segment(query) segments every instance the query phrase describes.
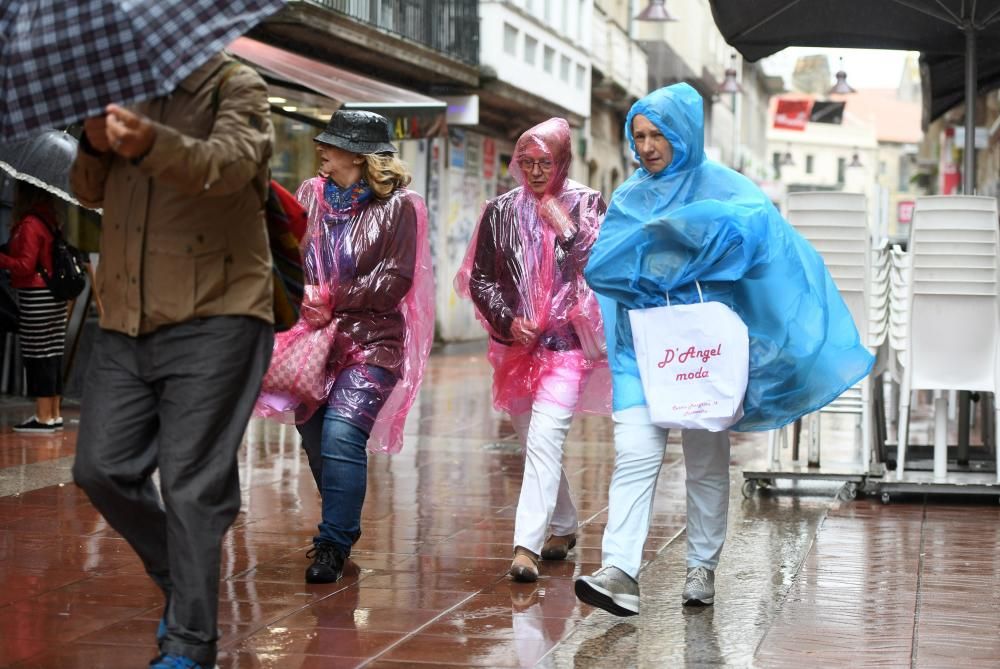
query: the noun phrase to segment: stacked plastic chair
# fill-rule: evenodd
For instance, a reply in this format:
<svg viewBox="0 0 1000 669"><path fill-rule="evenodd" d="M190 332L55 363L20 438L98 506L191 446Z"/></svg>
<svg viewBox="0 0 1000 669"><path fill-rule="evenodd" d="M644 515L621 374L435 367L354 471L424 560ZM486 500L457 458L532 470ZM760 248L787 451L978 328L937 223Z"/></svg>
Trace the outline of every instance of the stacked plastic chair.
<svg viewBox="0 0 1000 669"><path fill-rule="evenodd" d="M801 192L788 195L787 219L820 253L867 346L874 352L885 339L888 331L888 270L884 251L872 247L865 196L861 194L837 192ZM818 413L839 413L856 414L859 419L859 466L868 469L873 442L872 383L869 375ZM813 427L810 431L810 464L819 464L819 415L813 414ZM769 444L769 462L774 466L778 460L777 435L773 434Z"/></svg>
<svg viewBox="0 0 1000 669"><path fill-rule="evenodd" d="M908 313L910 276L910 257L908 252L904 251L897 246L893 246L889 252L890 262L889 285L889 322L888 337L889 347L893 354L893 363L890 367L897 382L901 381L901 376L897 376L901 371L908 332L909 317Z"/></svg>
<svg viewBox="0 0 1000 669"><path fill-rule="evenodd" d="M1000 376L998 286L998 215L996 198L974 196L933 196L917 198L910 240L910 277L904 306L894 309L890 334L902 359L897 477L903 481L909 430L909 413L912 391L926 389L941 391L963 390L996 392ZM946 398L937 396L935 405L934 479L943 481L947 476L947 433ZM1000 404L996 404L993 428L1000 430Z"/></svg>

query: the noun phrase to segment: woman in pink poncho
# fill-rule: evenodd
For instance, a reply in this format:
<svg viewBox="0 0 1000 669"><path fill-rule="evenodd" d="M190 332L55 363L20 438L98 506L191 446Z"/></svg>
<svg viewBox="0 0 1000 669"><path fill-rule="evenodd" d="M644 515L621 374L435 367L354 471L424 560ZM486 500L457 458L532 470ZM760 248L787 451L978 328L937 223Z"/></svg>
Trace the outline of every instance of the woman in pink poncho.
<svg viewBox="0 0 1000 669"><path fill-rule="evenodd" d="M360 521L367 480L367 450L395 453L403 446L402 424L419 388L432 341L434 318L433 289L425 204L419 195L406 189L411 177L394 154L388 121L378 114L361 111L337 111L324 132L315 138L323 176L304 181L295 195L308 211L309 227L303 243L306 292L300 321L295 327L328 333L335 341L326 363L329 394L320 407L297 398L260 397L257 414L294 413L314 478L322 496L322 518L305 578L310 584L339 581L345 562L361 533ZM284 339L281 333L276 342L276 355Z"/></svg>
<svg viewBox="0 0 1000 669"><path fill-rule="evenodd" d="M527 452L514 532L514 558L509 572L513 579L530 583L538 578L538 559L564 559L576 542L577 514L562 461L564 443L575 411L610 413L610 378L603 349L604 338L597 300L581 277L606 207L599 193L567 178L572 158L570 130L566 121L555 117L526 131L518 140L509 170L521 186L487 203L455 283L458 293L473 300L478 316L490 336L488 357L494 370L493 396L495 408L508 412Z"/></svg>

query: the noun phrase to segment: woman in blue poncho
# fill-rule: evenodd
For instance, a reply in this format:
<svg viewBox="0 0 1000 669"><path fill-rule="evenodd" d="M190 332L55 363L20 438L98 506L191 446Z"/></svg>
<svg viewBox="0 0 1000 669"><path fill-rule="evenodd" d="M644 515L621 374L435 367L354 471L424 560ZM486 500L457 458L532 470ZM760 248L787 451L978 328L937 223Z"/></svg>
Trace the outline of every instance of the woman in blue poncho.
<svg viewBox="0 0 1000 669"><path fill-rule="evenodd" d="M600 297L613 379L616 461L609 496L609 516L603 540L602 569L575 582L581 600L620 616L638 614L639 596L637 578L650 521L655 487L666 444L667 430L651 424L634 352L628 310L665 305L668 291L673 303L687 304L699 301L695 280L700 284L705 300L722 302L733 309L748 326L750 341L749 381L743 405L744 417L731 428L738 431L767 430L784 425L827 404L868 373L874 360L861 344L853 321L817 252L787 224L764 194L746 178L704 156L703 112L701 95L685 83L657 90L634 104L626 120L626 133L642 167L616 190L585 272L586 280ZM729 433L685 429L682 438L687 474L687 578L682 598L683 604L713 604L715 595L714 576L725 537L729 492Z"/></svg>

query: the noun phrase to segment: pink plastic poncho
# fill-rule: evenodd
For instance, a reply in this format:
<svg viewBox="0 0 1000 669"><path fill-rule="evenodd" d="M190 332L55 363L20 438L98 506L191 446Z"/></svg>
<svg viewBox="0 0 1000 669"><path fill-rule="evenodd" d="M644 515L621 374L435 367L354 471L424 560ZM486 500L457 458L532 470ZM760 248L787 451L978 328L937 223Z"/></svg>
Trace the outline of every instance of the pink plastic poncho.
<svg viewBox="0 0 1000 669"><path fill-rule="evenodd" d="M275 358L296 338L317 336L317 330L333 340L326 366L325 397L317 401L306 393L273 395L263 392L257 403L256 414L286 422L303 423L323 404L341 370L365 364L391 372L398 380L377 415L364 417L375 422L367 445L370 451L396 453L402 449L405 418L418 393L432 343L434 323L434 288L427 229L427 212L422 198L414 192L400 188L385 200L371 198L348 217L336 214L324 198L324 178L313 178L303 183L295 195L308 211L310 225L302 244L307 288L300 321L289 331L276 335ZM359 404L349 408L362 416L369 409ZM365 381L376 387L384 380L373 375Z"/></svg>
<svg viewBox="0 0 1000 669"><path fill-rule="evenodd" d="M493 385L494 407L515 414L529 410L534 400L541 397L570 409L605 414L610 412L611 390L600 310L595 296L581 276L606 208L599 192L567 179L572 157L570 131L567 121L555 117L526 131L517 142L509 171L521 185L486 204L455 282L457 294L473 301L478 318L490 336L488 356L494 370ZM551 167L543 193L539 196L530 186L530 179L544 179L530 162L524 170L521 161L534 161ZM550 392L554 378L581 385L578 400L560 401L560 396L576 398L577 392ZM533 326L535 336L526 342L522 324Z"/></svg>

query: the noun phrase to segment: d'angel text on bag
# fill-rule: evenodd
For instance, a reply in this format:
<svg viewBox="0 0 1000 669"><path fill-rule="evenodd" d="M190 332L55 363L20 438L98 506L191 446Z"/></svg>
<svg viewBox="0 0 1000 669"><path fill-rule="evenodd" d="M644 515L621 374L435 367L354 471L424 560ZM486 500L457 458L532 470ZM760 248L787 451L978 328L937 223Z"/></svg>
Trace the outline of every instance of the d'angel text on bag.
<svg viewBox="0 0 1000 669"><path fill-rule="evenodd" d="M707 364L713 358L721 355L721 342L712 349L697 349L693 345L683 351L679 348L665 348L665 358L657 365L661 370L675 361L681 365L685 364L690 360L701 360L702 363ZM696 371L681 371L676 374L676 381L686 381L705 378L709 378L709 370L702 366Z"/></svg>
<svg viewBox="0 0 1000 669"><path fill-rule="evenodd" d="M706 366L712 359L721 355L721 342L712 348L699 349L694 346L690 346L686 349L678 347L664 349L664 359L657 364L658 368L664 369L676 362L677 365L699 362L703 363L694 371L677 371L673 380L680 382L694 381L709 378L711 372ZM672 410L687 417L708 412L719 404L717 400L712 399L672 405Z"/></svg>

